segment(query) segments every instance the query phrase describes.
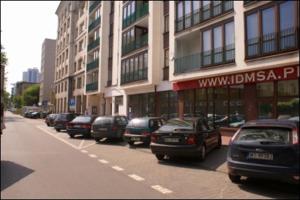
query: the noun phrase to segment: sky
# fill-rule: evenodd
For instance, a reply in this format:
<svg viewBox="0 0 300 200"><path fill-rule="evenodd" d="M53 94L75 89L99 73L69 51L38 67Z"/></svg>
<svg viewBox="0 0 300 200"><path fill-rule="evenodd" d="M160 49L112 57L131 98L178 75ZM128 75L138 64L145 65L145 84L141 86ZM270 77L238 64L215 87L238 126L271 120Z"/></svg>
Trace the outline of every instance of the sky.
<svg viewBox="0 0 300 200"><path fill-rule="evenodd" d="M40 72L41 58L41 54L42 44L45 38L56 39L57 33L57 17L55 13L60 1L1 1L1 44L4 48L4 50L8 59L8 64L5 69L7 80L6 89L10 94L11 90L12 84L22 80L22 72L27 70L29 68L37 67Z"/></svg>

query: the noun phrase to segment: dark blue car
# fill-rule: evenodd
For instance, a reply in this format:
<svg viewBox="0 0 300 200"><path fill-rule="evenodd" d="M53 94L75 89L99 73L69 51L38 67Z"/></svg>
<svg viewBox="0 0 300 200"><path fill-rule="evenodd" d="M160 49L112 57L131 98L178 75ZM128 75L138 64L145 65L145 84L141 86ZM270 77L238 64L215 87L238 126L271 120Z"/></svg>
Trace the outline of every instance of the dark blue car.
<svg viewBox="0 0 300 200"><path fill-rule="evenodd" d="M241 127L232 138L229 147L227 159L229 177L232 182L239 183L241 176L250 177L273 179L290 182L291 183L299 183L299 122L288 120L277 120L264 120L250 121Z"/></svg>

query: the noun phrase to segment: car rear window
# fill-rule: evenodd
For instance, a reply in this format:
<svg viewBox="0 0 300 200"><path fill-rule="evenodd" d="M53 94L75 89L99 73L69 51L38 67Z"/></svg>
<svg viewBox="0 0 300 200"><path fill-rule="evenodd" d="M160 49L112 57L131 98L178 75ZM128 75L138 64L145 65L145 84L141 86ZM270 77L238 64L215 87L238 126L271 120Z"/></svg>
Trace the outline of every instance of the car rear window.
<svg viewBox="0 0 300 200"><path fill-rule="evenodd" d="M128 126L131 127L148 127L148 119L141 119L135 118L137 119L133 119L129 122Z"/></svg>
<svg viewBox="0 0 300 200"><path fill-rule="evenodd" d="M59 114L57 117L58 120L66 120L67 118L67 114Z"/></svg>
<svg viewBox="0 0 300 200"><path fill-rule="evenodd" d="M100 124L105 125L114 123L113 122L113 118L111 117L98 117L95 121L94 123L96 124Z"/></svg>
<svg viewBox="0 0 300 200"><path fill-rule="evenodd" d="M185 127L189 127L193 128L194 121L190 120L173 119L170 120L169 119L165 125L172 126L178 126Z"/></svg>
<svg viewBox="0 0 300 200"><path fill-rule="evenodd" d="M77 122L84 123L90 123L92 118L93 117L87 116L79 116L75 118L75 120L74 118L72 122L76 122L75 123Z"/></svg>
<svg viewBox="0 0 300 200"><path fill-rule="evenodd" d="M246 141L244 142L251 141L263 141L274 142L285 143L289 143L291 130L287 128L243 128L237 136L236 141Z"/></svg>

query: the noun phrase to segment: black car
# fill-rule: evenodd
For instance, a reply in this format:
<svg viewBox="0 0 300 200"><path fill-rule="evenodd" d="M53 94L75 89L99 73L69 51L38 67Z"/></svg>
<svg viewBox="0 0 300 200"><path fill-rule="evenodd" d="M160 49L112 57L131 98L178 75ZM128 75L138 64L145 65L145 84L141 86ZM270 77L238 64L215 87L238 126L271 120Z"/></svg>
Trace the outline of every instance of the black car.
<svg viewBox="0 0 300 200"><path fill-rule="evenodd" d="M91 136L91 127L93 122L95 118L95 117L85 115L87 116L78 116L70 122L67 125L67 132L72 139L75 135L82 135L88 138L89 137Z"/></svg>
<svg viewBox="0 0 300 200"><path fill-rule="evenodd" d="M150 139L151 134L163 125L163 120L162 118L152 117L144 117L142 118L135 118L131 120L130 121L126 127L126 130L124 134L124 138L128 143L129 145L133 145L135 141L136 142L140 142L140 141L146 144L147 145L149 145L151 140Z"/></svg>
<svg viewBox="0 0 300 200"><path fill-rule="evenodd" d="M40 112L32 112L29 117L29 118L36 119L40 118L41 117Z"/></svg>
<svg viewBox="0 0 300 200"><path fill-rule="evenodd" d="M58 114L54 121L54 128L59 132L61 130L66 130L67 123L68 123L74 119L77 115L78 114L72 113L60 113L62 114Z"/></svg>
<svg viewBox="0 0 300 200"><path fill-rule="evenodd" d="M30 118L32 113L34 112L32 111L26 111L24 114L25 119L26 118Z"/></svg>
<svg viewBox="0 0 300 200"><path fill-rule="evenodd" d="M231 181L236 183L240 182L241 176L250 177L257 177L280 180L299 183L299 122L288 120L263 120L251 121L242 126L231 139L227 156L228 174Z"/></svg>
<svg viewBox="0 0 300 200"><path fill-rule="evenodd" d="M211 151L215 148L221 147L221 135L218 129L215 129L209 126L206 119L202 117L197 117L193 118L185 118L181 119L177 118L169 120L166 124L161 127L155 132L151 136L151 142L150 147L153 154L155 154L158 160L162 160L165 155L172 157L173 156L188 156L197 157L202 160L204 160L207 152Z"/></svg>
<svg viewBox="0 0 300 200"><path fill-rule="evenodd" d="M54 122L55 118L59 115L57 114L51 114L47 115L47 117L45 118L45 122L47 125L48 126L54 126Z"/></svg>
<svg viewBox="0 0 300 200"><path fill-rule="evenodd" d="M126 116L102 116L97 118L96 118L92 125L92 135L94 138L96 142L98 142L103 138L107 138L112 139L110 138L117 139L122 139L128 121Z"/></svg>

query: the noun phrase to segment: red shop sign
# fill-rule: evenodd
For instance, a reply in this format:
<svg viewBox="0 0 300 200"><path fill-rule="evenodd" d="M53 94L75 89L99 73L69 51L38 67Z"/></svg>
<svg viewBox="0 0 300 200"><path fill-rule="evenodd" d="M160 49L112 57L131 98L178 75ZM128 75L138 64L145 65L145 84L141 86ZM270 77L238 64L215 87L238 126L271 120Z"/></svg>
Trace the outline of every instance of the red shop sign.
<svg viewBox="0 0 300 200"><path fill-rule="evenodd" d="M214 87L230 85L244 84L251 83L255 83L271 81L278 80L286 80L299 78L299 66L290 66L286 67L283 67L271 69L253 71L233 74L219 76L206 78L195 80L179 82L173 83L173 90L175 91L187 89L201 88Z"/></svg>

